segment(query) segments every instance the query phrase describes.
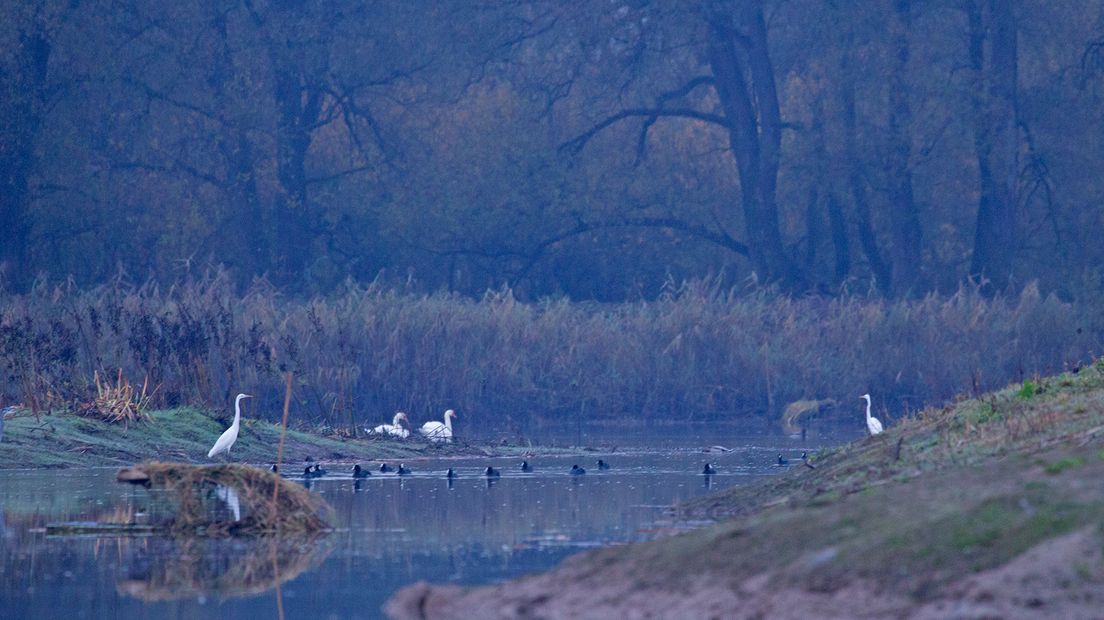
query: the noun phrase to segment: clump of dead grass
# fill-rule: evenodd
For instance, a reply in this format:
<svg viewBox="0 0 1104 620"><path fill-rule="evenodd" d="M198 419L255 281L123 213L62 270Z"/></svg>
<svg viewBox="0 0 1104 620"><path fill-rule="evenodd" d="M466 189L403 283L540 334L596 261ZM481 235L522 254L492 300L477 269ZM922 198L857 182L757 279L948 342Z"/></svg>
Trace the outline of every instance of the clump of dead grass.
<svg viewBox="0 0 1104 620"><path fill-rule="evenodd" d="M148 374L143 382L140 390L129 382L120 367L115 383L107 379L102 380L98 371L94 371L94 382L96 394L92 401L78 407L78 414L93 417L111 423L128 423L152 420L148 411L158 388L150 389Z"/></svg>
<svg viewBox="0 0 1104 620"><path fill-rule="evenodd" d="M299 485L289 482L272 472L241 464L206 465L202 466L179 463L150 462L125 471L133 476L145 474L147 487L164 492L172 506L168 530L182 534L201 534L210 536L280 534L313 534L327 529L330 507L320 498ZM227 516L224 501L217 496L219 487L233 489L240 509L240 518Z"/></svg>

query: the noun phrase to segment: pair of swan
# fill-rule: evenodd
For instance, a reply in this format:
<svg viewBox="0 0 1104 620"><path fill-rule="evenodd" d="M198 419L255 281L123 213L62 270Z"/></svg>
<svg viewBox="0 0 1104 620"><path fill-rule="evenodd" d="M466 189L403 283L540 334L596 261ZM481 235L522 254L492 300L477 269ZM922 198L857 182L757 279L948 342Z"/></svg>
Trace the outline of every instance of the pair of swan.
<svg viewBox="0 0 1104 620"><path fill-rule="evenodd" d="M444 412L443 422L431 421L425 423L418 429L420 434L432 442L451 442L453 434L452 427L452 419L457 417L454 410L450 409ZM368 430L369 434L383 435L405 439L410 435L408 415L403 412L397 412L391 424L382 424Z"/></svg>

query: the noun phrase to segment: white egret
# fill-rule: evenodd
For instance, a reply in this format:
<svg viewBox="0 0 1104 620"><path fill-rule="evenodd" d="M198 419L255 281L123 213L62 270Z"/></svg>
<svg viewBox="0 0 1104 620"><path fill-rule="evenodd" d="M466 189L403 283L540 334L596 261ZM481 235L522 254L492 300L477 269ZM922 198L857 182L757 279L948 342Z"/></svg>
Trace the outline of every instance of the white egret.
<svg viewBox="0 0 1104 620"><path fill-rule="evenodd" d="M399 411L395 415L391 424L382 424L368 430L368 434L387 435L400 438L407 438L411 432L407 428L409 425L409 420L406 413Z"/></svg>
<svg viewBox="0 0 1104 620"><path fill-rule="evenodd" d="M447 409L444 414L444 423L434 421L426 422L419 430L421 434L431 441L436 442L451 442L452 436L453 435L451 418L457 417L453 409Z"/></svg>
<svg viewBox="0 0 1104 620"><path fill-rule="evenodd" d="M860 398L866 400L866 423L870 435L876 435L882 433L884 429L882 423L876 418L871 416L871 398L869 394L863 394Z"/></svg>
<svg viewBox="0 0 1104 620"><path fill-rule="evenodd" d="M216 455L224 452L229 456L230 449L238 437L240 425L240 403L245 398L251 398L252 396L244 393L237 396L235 402L235 414L233 422L229 428L220 436L208 454L208 458L212 458Z"/></svg>

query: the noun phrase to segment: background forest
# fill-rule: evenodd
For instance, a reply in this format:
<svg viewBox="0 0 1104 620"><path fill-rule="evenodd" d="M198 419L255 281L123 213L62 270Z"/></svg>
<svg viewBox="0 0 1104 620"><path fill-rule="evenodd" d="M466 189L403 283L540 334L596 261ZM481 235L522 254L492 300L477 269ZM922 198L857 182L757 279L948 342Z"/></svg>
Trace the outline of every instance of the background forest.
<svg viewBox="0 0 1104 620"><path fill-rule="evenodd" d="M507 410L601 411L606 416L775 412L791 398L848 398L877 379L892 410L949 397L956 391L1068 365L1099 351L1104 275L1104 8L1098 3L1031 0L831 0L555 2L321 2L309 0L184 0L180 2L8 0L0 28L0 348L8 371L2 397L13 401L30 393L81 394L94 371L122 367L132 376L155 375L166 403L218 401L243 380L277 387L279 369L296 369L316 392L315 415L337 423L359 410L438 409L457 401L477 417ZM409 327L410 368L368 333L403 333ZM470 351L468 328L500 334L500 346ZM332 337L334 349L318 348L308 327ZM115 315L115 333L87 331ZM510 357L518 336L531 355ZM513 327L499 325L506 298Z"/></svg>

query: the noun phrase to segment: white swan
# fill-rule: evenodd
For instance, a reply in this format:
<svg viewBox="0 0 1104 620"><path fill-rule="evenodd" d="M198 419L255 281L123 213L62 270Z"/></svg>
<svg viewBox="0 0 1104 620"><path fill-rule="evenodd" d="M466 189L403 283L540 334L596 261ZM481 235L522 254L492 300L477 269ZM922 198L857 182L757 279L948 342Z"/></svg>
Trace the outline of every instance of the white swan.
<svg viewBox="0 0 1104 620"><path fill-rule="evenodd" d="M451 442L452 436L452 425L451 418L457 417L453 409L445 410L444 417L444 423L435 421L426 422L419 430L422 435L434 442Z"/></svg>
<svg viewBox="0 0 1104 620"><path fill-rule="evenodd" d="M240 403L243 398L251 398L251 395L242 393L237 396L235 402L235 414L234 419L231 425L218 439L207 455L209 459L220 453L225 452L229 457L229 452L231 447L235 442L239 433L240 425Z"/></svg>
<svg viewBox="0 0 1104 620"><path fill-rule="evenodd" d="M876 418L871 416L871 398L869 394L865 394L859 398L866 400L866 423L870 435L876 435L882 433L884 429L882 423Z"/></svg>
<svg viewBox="0 0 1104 620"><path fill-rule="evenodd" d="M406 413L400 411L396 413L391 424L382 424L368 430L369 434L387 435L400 438L407 438L410 433L407 427L410 424Z"/></svg>

